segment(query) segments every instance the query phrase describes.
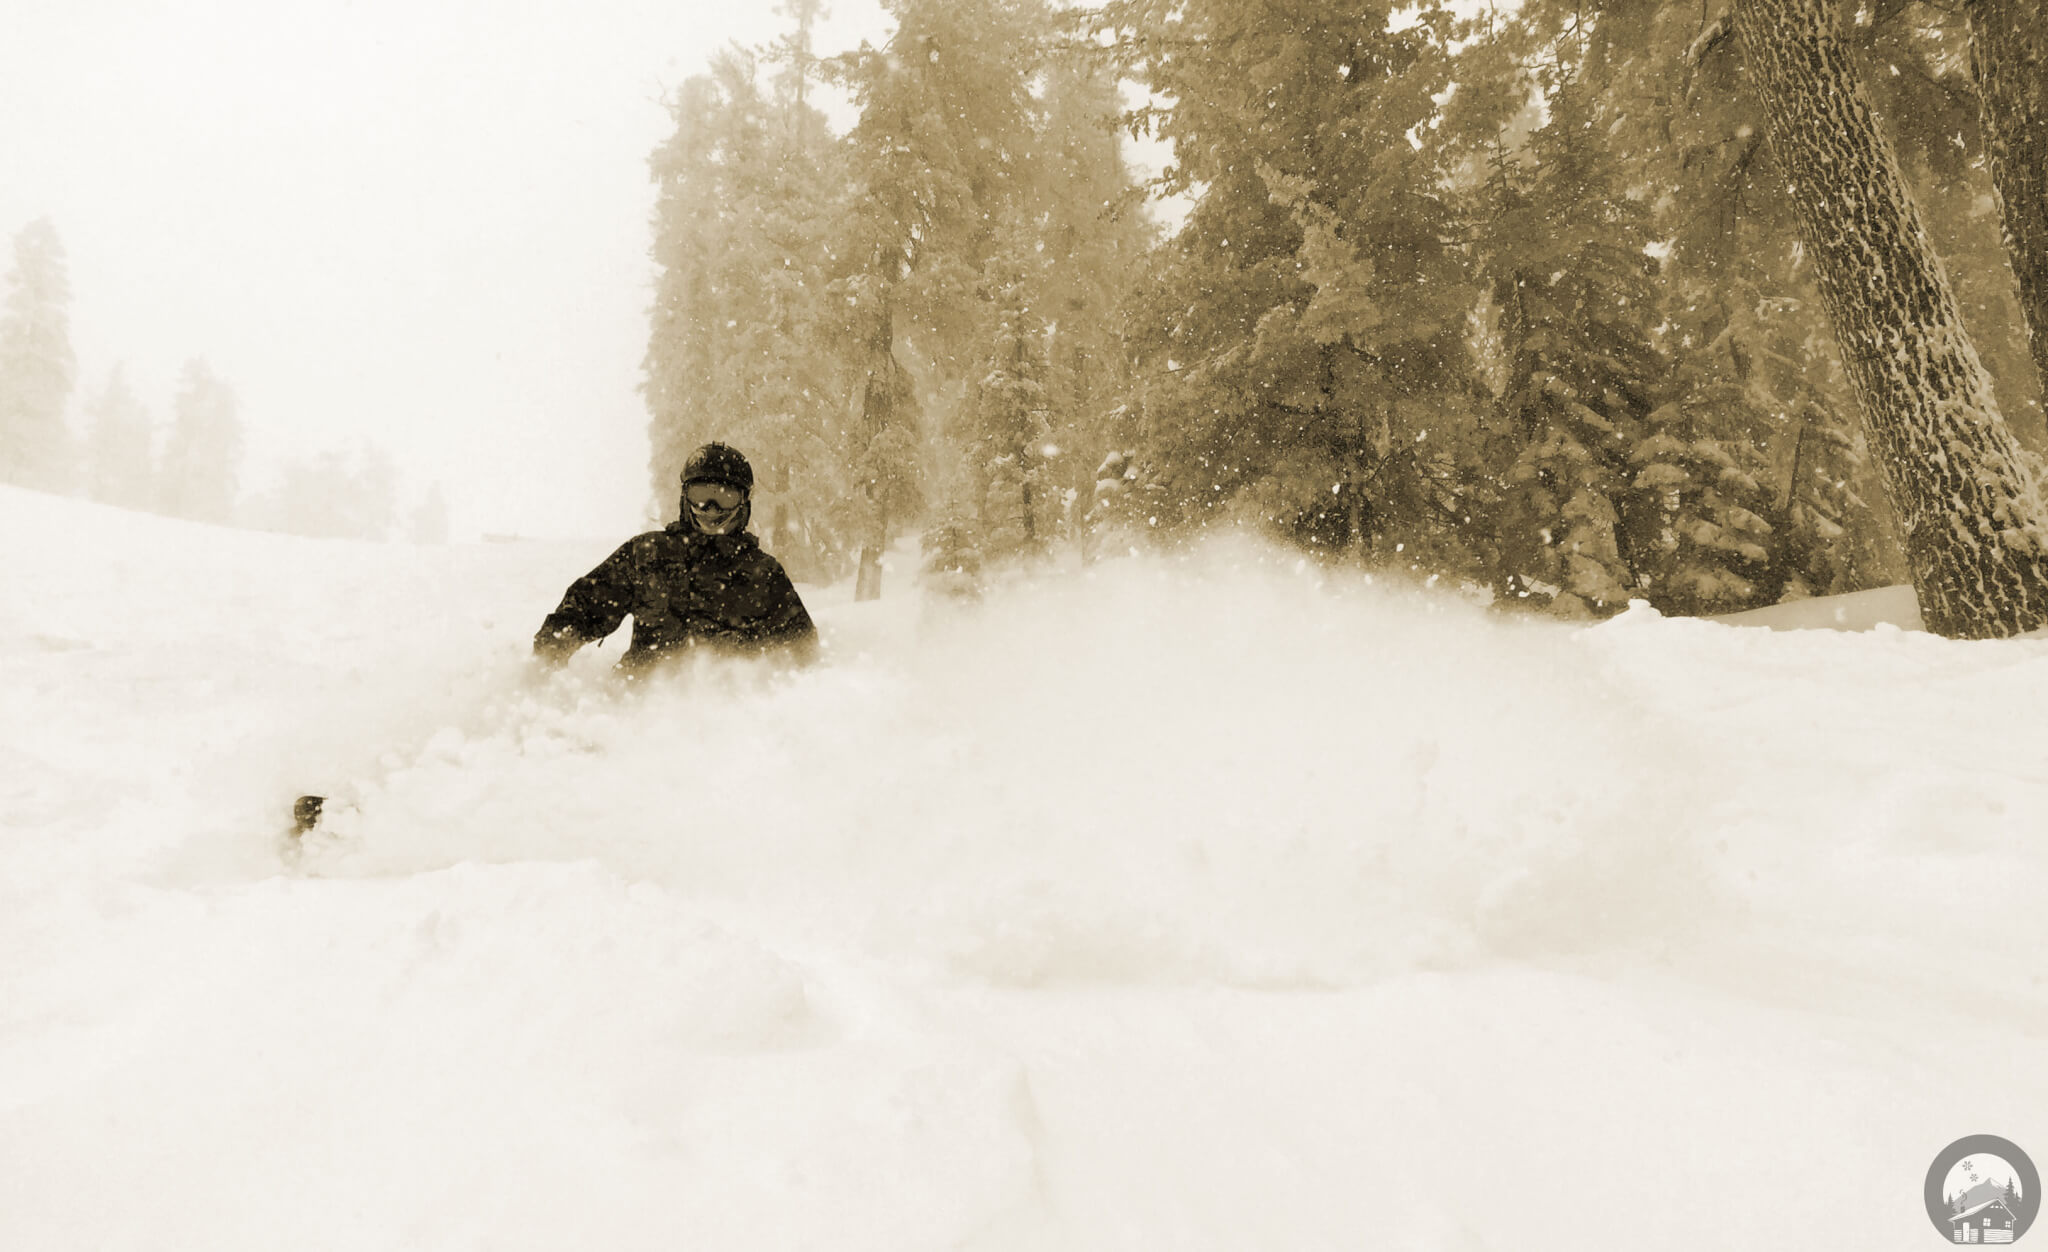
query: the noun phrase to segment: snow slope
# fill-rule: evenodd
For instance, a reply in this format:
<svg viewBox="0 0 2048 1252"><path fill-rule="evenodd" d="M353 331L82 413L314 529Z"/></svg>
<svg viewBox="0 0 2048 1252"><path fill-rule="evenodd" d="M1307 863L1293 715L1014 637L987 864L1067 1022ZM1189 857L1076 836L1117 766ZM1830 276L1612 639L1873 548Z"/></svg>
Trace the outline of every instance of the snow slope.
<svg viewBox="0 0 2048 1252"><path fill-rule="evenodd" d="M828 663L794 676L706 666L649 692L618 693L596 648L555 680L533 681L522 658L539 616L611 543L416 549L235 533L0 489L0 1248L1242 1248L1561 1249L1628 1241L1677 1250L1761 1246L1784 1237L1799 1198L1826 1197L1832 1246L1928 1247L1920 1178L1946 1143L1988 1131L2046 1154L2048 642L1957 643L1903 630L1769 632L1633 612L1592 629L1495 618L1456 599L1321 570L1245 543L1053 574L969 608L922 602L899 583L876 605L806 588L827 634ZM287 856L282 814L307 789L336 797L327 829Z"/></svg>

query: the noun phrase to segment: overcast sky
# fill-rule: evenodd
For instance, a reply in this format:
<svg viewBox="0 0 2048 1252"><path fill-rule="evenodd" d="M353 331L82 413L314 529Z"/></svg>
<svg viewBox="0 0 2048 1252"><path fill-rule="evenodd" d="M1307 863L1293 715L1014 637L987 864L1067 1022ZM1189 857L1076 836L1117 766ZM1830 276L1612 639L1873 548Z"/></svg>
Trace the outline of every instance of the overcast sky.
<svg viewBox="0 0 2048 1252"><path fill-rule="evenodd" d="M73 422L119 360L160 425L166 421L183 361L202 356L236 389L252 443L244 490L262 489L278 459L369 437L395 455L413 493L440 479L453 505L457 534L599 535L632 529L646 502L645 408L636 391L650 289L648 153L671 129L661 98L730 40L759 44L781 27L770 0L8 0L0 56L0 238L47 215L67 249L80 380ZM818 46L832 51L888 32L876 0L836 0Z"/></svg>

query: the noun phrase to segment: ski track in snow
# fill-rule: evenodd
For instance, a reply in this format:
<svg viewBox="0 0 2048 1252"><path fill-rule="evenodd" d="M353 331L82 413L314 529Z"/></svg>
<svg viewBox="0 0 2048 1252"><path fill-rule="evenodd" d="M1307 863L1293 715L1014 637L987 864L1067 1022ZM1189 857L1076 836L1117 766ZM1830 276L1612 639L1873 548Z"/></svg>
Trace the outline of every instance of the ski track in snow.
<svg viewBox="0 0 2048 1252"><path fill-rule="evenodd" d="M1948 1141L1986 1131L2048 1153L2048 1081L2044 1081L2048 642L1956 643L1906 631L1774 633L1633 612L1593 628L1503 619L1444 594L1320 569L1246 542L1049 574L965 607L918 598L901 563L881 603L805 588L827 636L828 663L793 676L709 663L628 694L608 674L622 639L537 682L523 663L537 621L609 543L381 547L230 532L0 489L0 1009L0 1248L1573 1248L1632 1229L1666 1249L1760 1246L1783 1235L1788 1198L1824 1197L1841 1247L1928 1240L1918 1180ZM324 828L293 855L280 832L298 791L333 796Z"/></svg>

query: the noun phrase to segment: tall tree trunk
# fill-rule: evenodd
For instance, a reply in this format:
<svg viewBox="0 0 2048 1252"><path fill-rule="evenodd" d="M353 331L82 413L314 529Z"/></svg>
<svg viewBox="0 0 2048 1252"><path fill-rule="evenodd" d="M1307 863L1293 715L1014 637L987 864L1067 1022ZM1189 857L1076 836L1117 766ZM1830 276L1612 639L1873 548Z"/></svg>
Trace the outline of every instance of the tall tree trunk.
<svg viewBox="0 0 2048 1252"><path fill-rule="evenodd" d="M874 268L876 276L872 290L863 296L867 321L862 338L865 348L865 377L863 389L860 432L862 456L871 474L875 468L872 456L877 441L896 418L895 407L899 389L894 356L893 283L889 277L901 268L895 253L885 250ZM856 576L855 601L877 600L881 594L882 558L889 541L889 523L884 484L871 478L862 486L870 502L872 528L860 547Z"/></svg>
<svg viewBox="0 0 2048 1252"><path fill-rule="evenodd" d="M1862 88L1831 27L1825 0L1736 0L1735 19L1750 80L1764 102L1771 140L1792 181L1792 196L1816 264L1819 285L1901 529L1924 619L1931 631L1957 638L2004 637L2048 623L2048 542L2040 498L1995 402L1989 377L1964 328L1951 286L1903 182L1893 150L1876 128Z"/></svg>
<svg viewBox="0 0 2048 1252"><path fill-rule="evenodd" d="M2017 280L2033 358L2044 385L2048 385L2048 31L2036 0L1965 0L1972 34L1972 55L1992 180L1999 205L2006 248Z"/></svg>
<svg viewBox="0 0 2048 1252"><path fill-rule="evenodd" d="M871 449L877 439L890 424L896 388L893 376L892 336L885 329L878 343L870 339L869 373L863 396L862 432L866 449ZM864 485L871 509L871 529L863 539L859 554L855 587L855 600L859 603L881 597L882 556L888 545L889 520L882 485L872 480ZM885 306L881 324L888 327L888 314Z"/></svg>
<svg viewBox="0 0 2048 1252"><path fill-rule="evenodd" d="M885 512L878 524L878 531L884 538L864 543L860 549L856 574L855 601L862 602L879 599L882 593L882 574L881 559L886 543L887 520Z"/></svg>

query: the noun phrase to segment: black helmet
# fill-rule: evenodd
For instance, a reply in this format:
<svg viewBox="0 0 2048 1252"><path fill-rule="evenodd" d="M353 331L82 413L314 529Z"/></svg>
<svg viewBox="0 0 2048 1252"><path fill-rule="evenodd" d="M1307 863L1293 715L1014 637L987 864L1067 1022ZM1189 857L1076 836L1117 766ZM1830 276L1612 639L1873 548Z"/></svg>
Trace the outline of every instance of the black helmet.
<svg viewBox="0 0 2048 1252"><path fill-rule="evenodd" d="M723 443L713 442L702 446L690 456L682 470L680 481L681 485L697 482L714 482L726 484L750 493L754 483L754 474L748 461L739 451Z"/></svg>

